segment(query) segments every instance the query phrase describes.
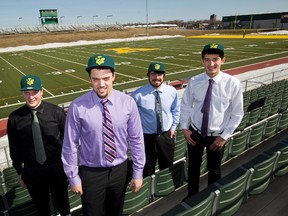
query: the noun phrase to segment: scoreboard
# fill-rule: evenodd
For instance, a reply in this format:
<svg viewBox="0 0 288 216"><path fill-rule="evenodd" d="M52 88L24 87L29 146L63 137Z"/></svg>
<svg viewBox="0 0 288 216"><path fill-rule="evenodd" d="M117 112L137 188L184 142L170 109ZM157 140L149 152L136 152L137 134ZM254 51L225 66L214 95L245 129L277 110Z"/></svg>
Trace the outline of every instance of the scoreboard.
<svg viewBox="0 0 288 216"><path fill-rule="evenodd" d="M40 12L40 17L41 23L42 25L49 24L58 24L58 20L57 9L41 9Z"/></svg>

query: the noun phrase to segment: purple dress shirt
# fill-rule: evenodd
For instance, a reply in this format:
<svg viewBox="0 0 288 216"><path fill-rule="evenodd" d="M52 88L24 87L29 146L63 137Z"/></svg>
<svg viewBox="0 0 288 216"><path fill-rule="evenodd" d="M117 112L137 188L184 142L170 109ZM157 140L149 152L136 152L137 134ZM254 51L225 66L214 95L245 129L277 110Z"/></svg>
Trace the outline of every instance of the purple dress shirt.
<svg viewBox="0 0 288 216"><path fill-rule="evenodd" d="M113 129L115 136L115 140L117 156L112 163L108 162L105 158L102 129L102 117L103 107L100 101L100 99L93 90L84 94L73 101L69 107L67 115L62 152L62 159L65 172L69 180L70 185L74 186L81 183L81 180L78 174L78 165L82 165L90 167L109 167L118 165L127 160L127 154L128 148L130 148L133 165L133 179L139 179L143 178L143 168L145 164L145 154L143 134L139 113L135 102L133 98L117 90L113 89L108 98L109 101L107 106L110 112L113 124Z"/></svg>

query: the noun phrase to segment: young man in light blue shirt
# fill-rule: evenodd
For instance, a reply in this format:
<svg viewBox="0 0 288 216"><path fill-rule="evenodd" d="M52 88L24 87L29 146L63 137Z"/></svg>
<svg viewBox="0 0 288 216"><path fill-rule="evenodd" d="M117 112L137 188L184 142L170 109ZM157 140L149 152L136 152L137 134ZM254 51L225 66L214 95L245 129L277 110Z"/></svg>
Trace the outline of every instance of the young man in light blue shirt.
<svg viewBox="0 0 288 216"><path fill-rule="evenodd" d="M149 83L139 88L131 94L137 104L141 119L143 129L146 157L146 163L144 169L144 176L148 176L155 173L155 166L158 158L159 169L162 170L172 165L174 158L174 148L175 144L174 140L176 128L179 122L180 113L180 109L178 97L176 89L173 87L164 83L165 72L165 68L164 64L157 62L152 62L149 66L147 75ZM157 105L157 95L159 95L161 103L158 104L162 108L158 112ZM160 121L156 121L159 115Z"/></svg>

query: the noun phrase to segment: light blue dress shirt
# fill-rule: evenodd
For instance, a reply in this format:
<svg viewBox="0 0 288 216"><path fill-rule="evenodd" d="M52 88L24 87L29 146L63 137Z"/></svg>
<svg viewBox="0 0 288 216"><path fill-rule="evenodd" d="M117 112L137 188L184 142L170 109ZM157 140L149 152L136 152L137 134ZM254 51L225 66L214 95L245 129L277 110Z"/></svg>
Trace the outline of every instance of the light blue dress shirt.
<svg viewBox="0 0 288 216"><path fill-rule="evenodd" d="M113 89L108 98L109 101L107 106L110 113L113 125L117 155L116 159L111 163L105 159L102 128L102 117L103 107L99 100L101 100L94 91L88 92L74 100L69 107L67 115L65 129L62 152L62 159L65 172L71 186L74 186L81 183L81 180L78 174L78 163L90 167L109 167L121 164L122 163L127 160L128 142L130 148L133 165L133 172L132 177L135 179L139 179L143 178L143 170L145 163L145 153L143 133L139 113L135 101L129 96L119 91Z"/></svg>
<svg viewBox="0 0 288 216"><path fill-rule="evenodd" d="M131 95L133 97L137 104L141 118L141 119L144 134L157 134L157 124L155 106L155 97L156 95L154 87L149 83L141 87L134 91ZM159 93L161 100L162 110L163 126L162 131L176 130L176 128L179 122L180 114L180 108L179 101L176 89L171 86L166 84L162 84L157 90Z"/></svg>

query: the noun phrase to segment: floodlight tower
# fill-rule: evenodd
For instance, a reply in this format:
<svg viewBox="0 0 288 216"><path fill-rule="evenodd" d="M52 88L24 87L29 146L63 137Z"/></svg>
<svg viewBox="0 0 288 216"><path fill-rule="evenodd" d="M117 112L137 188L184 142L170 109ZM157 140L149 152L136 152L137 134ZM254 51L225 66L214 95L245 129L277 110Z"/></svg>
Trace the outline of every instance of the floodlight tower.
<svg viewBox="0 0 288 216"><path fill-rule="evenodd" d="M146 0L146 36L148 36L148 0Z"/></svg>

